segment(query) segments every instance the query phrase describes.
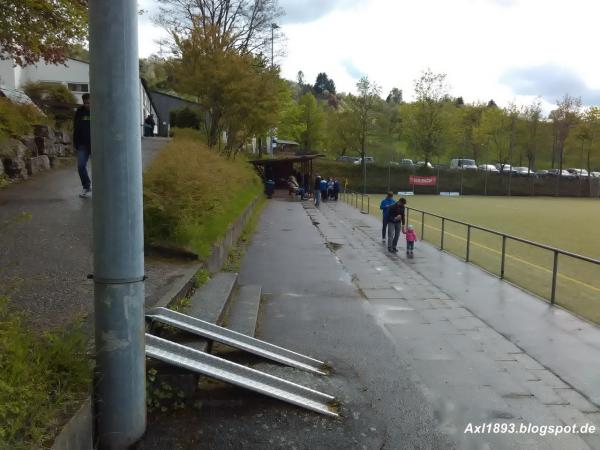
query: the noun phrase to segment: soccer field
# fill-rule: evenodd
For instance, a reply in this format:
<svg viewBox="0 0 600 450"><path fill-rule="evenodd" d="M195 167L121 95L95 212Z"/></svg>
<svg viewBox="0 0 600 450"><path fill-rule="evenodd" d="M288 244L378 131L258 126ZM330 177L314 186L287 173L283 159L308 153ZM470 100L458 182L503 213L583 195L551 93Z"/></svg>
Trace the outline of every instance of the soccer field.
<svg viewBox="0 0 600 450"><path fill-rule="evenodd" d="M417 209L555 247L591 258L600 259L600 200L590 199L532 197L487 197L479 196L447 197L433 196L407 196L408 206ZM561 255L558 260L556 303L561 305L595 322L600 324L600 266ZM553 252L506 239L505 275L506 279L546 299L550 298L552 280ZM502 246L502 238L483 231L471 229L470 261L497 275L500 273ZM444 250L464 258L466 254L467 227L446 221L444 229ZM441 235L441 219L426 215L423 229L421 213L412 210L409 214L409 222L413 224L420 238L423 230L425 240L439 247ZM371 195L371 213L380 217L379 204L384 195Z"/></svg>

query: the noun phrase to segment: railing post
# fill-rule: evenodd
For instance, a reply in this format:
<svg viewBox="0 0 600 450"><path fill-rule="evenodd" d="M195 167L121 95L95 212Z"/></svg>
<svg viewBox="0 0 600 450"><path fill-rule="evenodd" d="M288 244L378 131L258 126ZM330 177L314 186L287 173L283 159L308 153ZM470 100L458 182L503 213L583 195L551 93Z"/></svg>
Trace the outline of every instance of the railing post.
<svg viewBox="0 0 600 450"><path fill-rule="evenodd" d="M444 238L445 222L445 218L442 217L441 231L441 235L440 248L442 251L444 248Z"/></svg>
<svg viewBox="0 0 600 450"><path fill-rule="evenodd" d="M421 213L422 216L421 219L421 240L424 240L424 229L425 214L423 210Z"/></svg>
<svg viewBox="0 0 600 450"><path fill-rule="evenodd" d="M408 208L406 208L406 214L405 225L407 226L409 222L409 213L410 209Z"/></svg>
<svg viewBox="0 0 600 450"><path fill-rule="evenodd" d="M500 278L503 279L504 277L505 267L505 263L506 243L506 235L502 235L502 244L501 263Z"/></svg>
<svg viewBox="0 0 600 450"><path fill-rule="evenodd" d="M367 207L367 211L370 215L370 196L367 196L367 203L368 209Z"/></svg>
<svg viewBox="0 0 600 450"><path fill-rule="evenodd" d="M559 255L558 251L554 251L553 265L552 278L551 299L551 304L553 305L555 304L556 292L557 270L558 268L558 255Z"/></svg>
<svg viewBox="0 0 600 450"><path fill-rule="evenodd" d="M361 194L361 211L364 211L364 194Z"/></svg>
<svg viewBox="0 0 600 450"><path fill-rule="evenodd" d="M465 258L466 262L469 262L470 256L470 242L471 230L471 226L469 225L467 225L467 233L466 252L466 256Z"/></svg>

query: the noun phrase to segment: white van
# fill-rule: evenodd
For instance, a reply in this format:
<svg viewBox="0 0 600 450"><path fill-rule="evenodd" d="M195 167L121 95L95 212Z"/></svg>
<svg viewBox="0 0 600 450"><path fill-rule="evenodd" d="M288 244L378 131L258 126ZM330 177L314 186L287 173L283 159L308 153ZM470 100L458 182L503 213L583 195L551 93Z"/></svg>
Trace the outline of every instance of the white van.
<svg viewBox="0 0 600 450"><path fill-rule="evenodd" d="M450 163L450 169L468 169L477 170L477 166L475 160L471 159L467 159L460 158L456 159L452 159Z"/></svg>

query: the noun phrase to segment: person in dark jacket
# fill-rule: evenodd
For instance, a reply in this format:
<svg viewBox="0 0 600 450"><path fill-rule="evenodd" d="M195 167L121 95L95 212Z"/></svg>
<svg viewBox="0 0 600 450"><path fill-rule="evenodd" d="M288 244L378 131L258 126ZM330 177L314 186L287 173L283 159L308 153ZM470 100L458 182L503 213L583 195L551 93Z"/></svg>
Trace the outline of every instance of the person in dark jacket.
<svg viewBox="0 0 600 450"><path fill-rule="evenodd" d="M335 201L337 201L339 197L340 188L340 184L339 180L336 179L338 178L334 178L333 183L333 196Z"/></svg>
<svg viewBox="0 0 600 450"><path fill-rule="evenodd" d="M74 117L73 132L73 144L77 154L77 163L78 171L82 185L83 190L80 196L85 198L91 196L91 181L87 169L87 164L91 154L90 110L90 95L87 93L82 96L83 105L77 109Z"/></svg>
<svg viewBox="0 0 600 450"><path fill-rule="evenodd" d="M399 201L388 208L387 223L388 227L387 232L388 251L395 253L397 252L397 245L400 234L400 231L405 222L405 210L406 198L400 198Z"/></svg>
<svg viewBox="0 0 600 450"><path fill-rule="evenodd" d="M144 136L147 137L153 137L154 135L155 121L153 115L154 114L149 114L144 121Z"/></svg>

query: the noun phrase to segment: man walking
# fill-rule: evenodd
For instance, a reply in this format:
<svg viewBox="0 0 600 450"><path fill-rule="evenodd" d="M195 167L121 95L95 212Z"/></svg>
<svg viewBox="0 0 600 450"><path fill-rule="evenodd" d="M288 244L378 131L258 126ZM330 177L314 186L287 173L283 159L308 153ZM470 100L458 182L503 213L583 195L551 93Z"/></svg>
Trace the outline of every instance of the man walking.
<svg viewBox="0 0 600 450"><path fill-rule="evenodd" d="M77 154L77 163L79 176L82 184L83 190L79 197L87 198L91 196L91 181L87 169L87 164L91 154L90 112L90 93L82 95L83 105L77 109L74 119L73 130L73 144Z"/></svg>
<svg viewBox="0 0 600 450"><path fill-rule="evenodd" d="M390 206L388 210L388 231L387 229L388 237L388 251L395 253L397 252L397 245L400 234L400 231L405 222L405 209L406 199L400 197L399 201Z"/></svg>
<svg viewBox="0 0 600 450"><path fill-rule="evenodd" d="M393 192L389 191L386 196L381 202L380 206L380 210L382 210L382 241L385 242L386 238L387 223L389 206L390 207L396 202L393 198Z"/></svg>

